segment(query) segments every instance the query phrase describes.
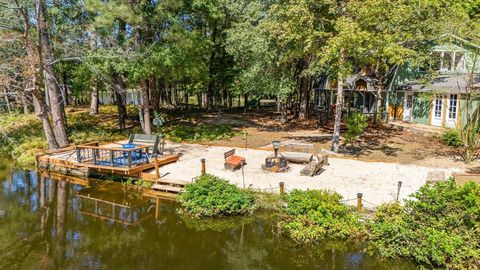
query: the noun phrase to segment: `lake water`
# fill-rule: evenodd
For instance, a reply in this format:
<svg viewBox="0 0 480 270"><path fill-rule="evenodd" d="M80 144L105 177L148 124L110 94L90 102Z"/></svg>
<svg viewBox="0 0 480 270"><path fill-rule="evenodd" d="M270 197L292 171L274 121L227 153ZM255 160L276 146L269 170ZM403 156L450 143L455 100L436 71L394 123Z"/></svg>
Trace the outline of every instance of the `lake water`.
<svg viewBox="0 0 480 270"><path fill-rule="evenodd" d="M333 269L416 269L411 264L404 261L386 261L364 254L362 246L339 242L326 242L315 246L299 247L287 237L278 234L275 219L262 213L253 217L221 219L217 221L200 221L188 219L177 213L178 206L174 201L145 197L134 188L129 188L119 183L105 181L55 180L46 175L31 171L16 170L7 164L0 167L0 269Z"/></svg>

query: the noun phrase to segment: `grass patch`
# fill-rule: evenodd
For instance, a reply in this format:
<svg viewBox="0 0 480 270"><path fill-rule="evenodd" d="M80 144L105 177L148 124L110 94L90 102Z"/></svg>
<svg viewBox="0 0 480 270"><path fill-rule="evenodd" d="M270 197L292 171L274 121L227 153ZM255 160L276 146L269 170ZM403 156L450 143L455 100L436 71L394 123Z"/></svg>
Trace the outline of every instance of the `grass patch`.
<svg viewBox="0 0 480 270"><path fill-rule="evenodd" d="M223 124L219 125L211 125L202 123L194 126L190 125L173 125L165 127L162 130L166 138L172 141L177 142L186 141L190 142L199 141L203 141L224 140L232 138L235 134L230 125Z"/></svg>
<svg viewBox="0 0 480 270"><path fill-rule="evenodd" d="M35 154L41 153L47 150L48 146L45 138L40 120L33 114L26 115L22 114L13 114L11 115L3 115L0 119L0 131L1 135L0 142L0 152L10 157L16 162L18 167L32 167L35 162ZM122 132L118 130L115 106L100 106L100 115L91 116L86 108L81 110L68 108L67 118L69 137L72 144L78 144L97 141L102 142L113 141L126 138L130 132L138 132L138 129Z"/></svg>
<svg viewBox="0 0 480 270"><path fill-rule="evenodd" d="M179 200L183 209L183 212L198 218L207 217L228 216L248 214L253 212L256 207L254 197L252 193L240 189L226 180L209 174L205 174L195 179L194 183L186 185L184 190L179 196Z"/></svg>

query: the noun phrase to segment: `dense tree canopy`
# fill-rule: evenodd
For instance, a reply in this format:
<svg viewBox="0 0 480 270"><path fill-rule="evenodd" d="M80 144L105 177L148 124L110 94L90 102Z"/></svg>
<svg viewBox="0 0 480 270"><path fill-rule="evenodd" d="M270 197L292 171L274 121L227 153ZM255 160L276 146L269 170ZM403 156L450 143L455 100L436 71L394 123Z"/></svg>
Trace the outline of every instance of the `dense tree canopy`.
<svg viewBox="0 0 480 270"><path fill-rule="evenodd" d="M282 0L276 1L254 0L235 1L231 0L172 0L150 1L138 0L80 1L15 0L0 2L0 90L5 93L8 109L13 110L8 102L12 102L27 113L32 106L41 120L51 148L68 144L64 107L70 102L78 103L91 102L91 114L97 113L99 91L111 93L119 110L119 129L125 128L125 101L127 89L139 89L142 97L141 120L145 133L151 132L151 122L154 112L164 105L188 106L189 97L196 97L200 108L210 110L221 107L232 107L234 97L244 96L245 104L262 97L276 98L285 111L304 120L309 115L313 86L318 79L326 77L335 80L354 75L360 67L370 69L378 81L378 92L387 87L387 78L396 67L407 62L420 65L425 62L430 42L444 33L454 34L471 41L479 41L480 2L476 0L422 0L418 1L392 0Z"/></svg>

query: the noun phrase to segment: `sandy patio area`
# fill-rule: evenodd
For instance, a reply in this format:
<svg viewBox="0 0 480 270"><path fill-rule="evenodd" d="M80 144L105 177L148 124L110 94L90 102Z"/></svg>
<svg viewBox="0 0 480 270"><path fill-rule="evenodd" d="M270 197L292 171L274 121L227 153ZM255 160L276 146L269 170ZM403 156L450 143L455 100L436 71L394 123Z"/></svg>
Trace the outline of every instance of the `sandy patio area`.
<svg viewBox="0 0 480 270"><path fill-rule="evenodd" d="M286 191L294 189L326 189L338 192L347 200L356 198L356 193L362 193L365 201L364 206L371 209L376 205L395 200L397 192L398 181L402 181L402 186L400 192L400 199L405 199L410 194L416 191L426 182L427 174L432 171L444 171L447 178L454 172L460 172L460 169L452 168L435 168L412 165L404 165L396 163L370 162L340 158L329 157L329 164L321 174L314 177L300 176L300 171L306 165L289 163L290 169L287 173L273 173L265 172L260 168L267 156L272 155L273 151L246 149L236 148L237 154L246 158L247 163L244 168L245 180L245 186L249 188L267 190L278 192L279 182L285 182ZM161 176L167 179L190 181L201 173L201 158L206 158L206 172L226 179L240 187L244 186L241 169L233 172L224 169L224 160L223 153L231 149L230 147L209 146L192 144L170 144L165 145L166 150L181 154L179 161L160 167ZM355 199L347 203L356 204Z"/></svg>

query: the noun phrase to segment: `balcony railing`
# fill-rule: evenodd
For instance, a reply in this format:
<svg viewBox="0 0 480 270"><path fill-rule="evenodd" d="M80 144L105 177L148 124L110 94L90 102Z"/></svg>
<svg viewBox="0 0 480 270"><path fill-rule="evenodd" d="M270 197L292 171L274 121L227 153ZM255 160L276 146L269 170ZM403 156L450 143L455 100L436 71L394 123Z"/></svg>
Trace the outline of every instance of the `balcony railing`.
<svg viewBox="0 0 480 270"><path fill-rule="evenodd" d="M100 166L123 167L130 168L139 165L148 163L150 160L149 146L137 145L131 148L114 147L108 146L101 146L97 145L81 145L76 147L76 152L77 162L82 163L89 163Z"/></svg>

